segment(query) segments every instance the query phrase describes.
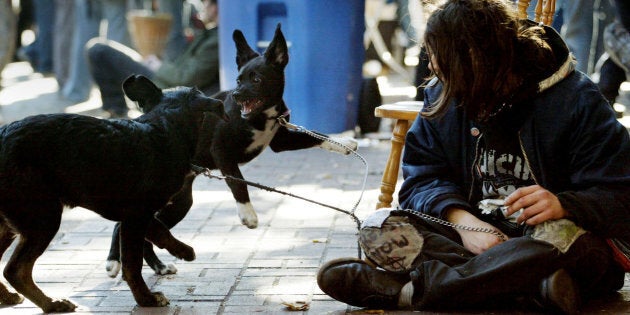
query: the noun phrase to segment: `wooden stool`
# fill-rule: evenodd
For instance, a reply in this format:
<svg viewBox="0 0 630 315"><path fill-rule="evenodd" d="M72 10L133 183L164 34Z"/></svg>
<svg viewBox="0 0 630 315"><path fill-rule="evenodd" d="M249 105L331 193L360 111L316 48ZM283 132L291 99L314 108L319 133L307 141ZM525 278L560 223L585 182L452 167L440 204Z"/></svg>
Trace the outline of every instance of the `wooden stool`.
<svg viewBox="0 0 630 315"><path fill-rule="evenodd" d="M537 22L541 22L547 26L551 26L553 22L553 17L555 13L555 8L556 0L536 0L535 15L532 19ZM518 0L518 12L519 18L523 19L528 18L527 12L527 8L529 7L531 0Z"/></svg>
<svg viewBox="0 0 630 315"><path fill-rule="evenodd" d="M381 193L378 198L376 209L390 207L393 200L393 196L396 186L400 164L402 151L404 146L406 134L411 125L412 121L416 119L423 106L423 102L417 101L408 101L382 105L375 108L375 116L383 118L395 119L395 124L391 141L391 149L383 175L380 189Z"/></svg>

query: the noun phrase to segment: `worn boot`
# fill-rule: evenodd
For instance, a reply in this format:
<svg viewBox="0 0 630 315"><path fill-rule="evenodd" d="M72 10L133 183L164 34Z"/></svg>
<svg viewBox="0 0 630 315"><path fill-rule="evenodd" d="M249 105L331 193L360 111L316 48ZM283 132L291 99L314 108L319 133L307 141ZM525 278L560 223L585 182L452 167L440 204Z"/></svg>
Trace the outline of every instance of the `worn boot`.
<svg viewBox="0 0 630 315"><path fill-rule="evenodd" d="M383 309L388 309L409 308L413 290L410 275L390 272L375 268L371 266L362 260L354 258L342 258L330 261L322 266L318 273L317 280L318 284L322 291L337 300L354 306ZM404 297L400 300L409 301L399 305L401 289L405 286L405 294L410 296L407 298Z"/></svg>
<svg viewBox="0 0 630 315"><path fill-rule="evenodd" d="M545 309L558 314L577 314L580 306L580 297L578 287L573 278L563 269L559 269L541 282L540 289L541 298L540 303Z"/></svg>

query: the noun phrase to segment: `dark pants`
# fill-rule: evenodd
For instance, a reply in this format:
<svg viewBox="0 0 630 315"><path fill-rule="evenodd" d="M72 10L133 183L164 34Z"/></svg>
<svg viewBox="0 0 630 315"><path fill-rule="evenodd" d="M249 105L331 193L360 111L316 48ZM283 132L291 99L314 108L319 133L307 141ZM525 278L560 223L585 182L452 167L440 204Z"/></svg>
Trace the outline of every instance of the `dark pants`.
<svg viewBox="0 0 630 315"><path fill-rule="evenodd" d="M624 273L614 261L610 249L604 240L590 233L580 236L566 253L562 253L551 244L525 236L512 238L494 247L479 255L475 255L462 246L458 233L453 229L422 220L414 224L424 237L424 243L422 252L415 262L417 268L410 273L414 286L414 308L420 310L471 307L505 306L527 297L535 297L543 280L562 267L571 274L576 281L584 297L591 297L597 294L604 294L619 290L623 286Z"/></svg>
<svg viewBox="0 0 630 315"><path fill-rule="evenodd" d="M598 83L600 90L604 96L609 102L612 106L619 94L619 89L621 85L626 79L626 74L624 70L612 61L613 60L609 58L604 61L601 67L600 72L600 79Z"/></svg>
<svg viewBox="0 0 630 315"><path fill-rule="evenodd" d="M600 77L598 85L602 93L611 104L612 105L619 93L619 88L622 83L628 79L626 76L625 70L619 65L615 64L609 57L603 63L600 70ZM630 31L630 3L627 1L619 0L615 0L615 4L617 16L617 19L622 23L626 30Z"/></svg>
<svg viewBox="0 0 630 315"><path fill-rule="evenodd" d="M104 110L118 114L127 114L127 108L124 93L122 89L122 84L126 78L133 74L143 75L152 80L154 72L136 60L122 49L117 48L118 43L114 44L110 41L92 40L87 45L87 58L92 77L100 90L101 97Z"/></svg>

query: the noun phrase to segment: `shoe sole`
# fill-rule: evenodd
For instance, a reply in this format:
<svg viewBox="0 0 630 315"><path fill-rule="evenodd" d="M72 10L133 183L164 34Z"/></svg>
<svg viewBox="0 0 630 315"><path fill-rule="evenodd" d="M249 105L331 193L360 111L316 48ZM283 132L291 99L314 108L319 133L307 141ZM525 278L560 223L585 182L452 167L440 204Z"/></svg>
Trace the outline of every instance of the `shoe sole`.
<svg viewBox="0 0 630 315"><path fill-rule="evenodd" d="M321 284L321 277L324 271L328 269L339 265L351 263L360 263L364 264L369 265L366 261L356 258L339 258L328 261L321 266L317 275L317 279L318 287L319 285L321 288L320 282Z"/></svg>
<svg viewBox="0 0 630 315"><path fill-rule="evenodd" d="M384 292L381 296L379 293L369 294L361 298L357 297L351 298L336 297L335 295L325 291L322 287L322 275L330 269L343 265L354 264L359 264L373 268L375 272L384 273L380 275L385 278L385 274L389 274L390 278L388 279L383 278L383 280L389 281L393 286L394 283L399 281L395 279L396 275L385 270L379 270L367 261L356 258L339 258L327 262L322 265L317 275L317 282L320 289L334 299L353 306L371 309L398 309L398 305L397 305L401 288L411 279L409 278L405 279L404 283L400 284L400 287L395 296L390 293L391 297L385 296L389 294ZM371 280L373 281L380 282L377 280Z"/></svg>

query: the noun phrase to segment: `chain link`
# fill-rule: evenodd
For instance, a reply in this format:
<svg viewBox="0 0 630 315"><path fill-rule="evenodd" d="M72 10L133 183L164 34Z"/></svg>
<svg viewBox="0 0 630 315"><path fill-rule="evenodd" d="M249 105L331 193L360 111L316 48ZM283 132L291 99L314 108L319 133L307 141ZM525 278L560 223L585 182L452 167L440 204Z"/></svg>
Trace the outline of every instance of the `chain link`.
<svg viewBox="0 0 630 315"><path fill-rule="evenodd" d="M354 214L360 203L363 197L367 181L369 170L368 164L364 157L359 154L355 150L351 148L346 145L332 139L332 138L318 134L307 129L301 126L289 123L285 118L285 115L282 115L277 118L277 120L280 125L292 130L302 132L314 138L334 144L343 148L361 160L365 168L363 179L362 188L358 199L354 206L350 212Z"/></svg>
<svg viewBox="0 0 630 315"><path fill-rule="evenodd" d="M217 179L238 181L257 188L290 196L299 199L333 209L348 215L355 221L359 230L361 226L361 222L355 214L357 208L362 199L367 180L368 170L368 165L366 160L354 150L343 144L328 137L316 133L299 126L289 123L283 114L277 118L279 124L289 129L305 133L319 140L326 141L344 148L353 154L361 160L366 168L363 180L363 186L359 197L352 210L348 211L310 199L279 190L275 188L241 179L230 176L213 174L210 169L194 165L192 165L193 169L198 173L203 174L208 177ZM473 227L457 224L444 220L410 209L397 209L429 221L433 222L456 229L478 232L488 233L496 236L502 241L507 241L506 237L500 232L494 229L478 227ZM359 246L358 253L358 257L361 258L361 250Z"/></svg>
<svg viewBox="0 0 630 315"><path fill-rule="evenodd" d="M417 216L423 219L443 225L451 228L469 231L478 232L488 233L497 236L502 242L507 240L504 234L494 229L478 227L474 227L458 224L453 223L430 215L417 211L410 209L396 209L416 216Z"/></svg>
<svg viewBox="0 0 630 315"><path fill-rule="evenodd" d="M456 229L478 232L488 233L497 236L502 242L507 240L504 234L494 229L478 227L473 227L457 224L426 214L410 209L399 209L401 210L424 219L430 221L449 227ZM284 116L280 116L278 119L279 124L287 128L309 134L311 136L324 141L327 141L345 148L356 155L355 151L342 144L327 137L322 136L308 130L300 126L289 123ZM364 163L367 168L367 164L363 158L363 157L357 154L357 155ZM358 205L358 202L352 212L352 214ZM365 178L363 186L365 189Z"/></svg>

